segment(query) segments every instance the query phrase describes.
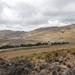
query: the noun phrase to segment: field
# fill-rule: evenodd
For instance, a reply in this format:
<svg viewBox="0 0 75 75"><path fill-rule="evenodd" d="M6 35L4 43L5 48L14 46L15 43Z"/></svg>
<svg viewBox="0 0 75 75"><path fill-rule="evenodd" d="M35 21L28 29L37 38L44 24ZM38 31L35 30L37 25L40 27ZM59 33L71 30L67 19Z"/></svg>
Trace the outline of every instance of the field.
<svg viewBox="0 0 75 75"><path fill-rule="evenodd" d="M1 57L8 60L9 59L11 59L17 57L26 56L30 56L35 53L39 53L37 54L44 52L49 52L59 50L65 49L63 50L68 49L70 49L75 48L75 44L65 44L67 45L62 45L50 46L46 48L38 48L26 49L22 48L24 49L21 48L20 50L13 49L12 51L11 49L7 51L1 52L0 53L0 57Z"/></svg>
<svg viewBox="0 0 75 75"><path fill-rule="evenodd" d="M14 48L13 49L9 49L6 51L1 51L0 54L0 75L75 75L75 44L65 44L61 45L55 45L47 47L42 48L44 47L39 48L41 47L33 48L22 48L18 49Z"/></svg>

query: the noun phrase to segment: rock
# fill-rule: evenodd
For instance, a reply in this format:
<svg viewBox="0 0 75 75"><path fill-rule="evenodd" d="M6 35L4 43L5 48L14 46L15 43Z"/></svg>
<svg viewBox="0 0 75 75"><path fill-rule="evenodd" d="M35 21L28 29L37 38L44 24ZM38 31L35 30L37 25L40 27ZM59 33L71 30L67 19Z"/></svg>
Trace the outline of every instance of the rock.
<svg viewBox="0 0 75 75"><path fill-rule="evenodd" d="M47 75L47 73L45 69L44 69L40 71L38 75Z"/></svg>

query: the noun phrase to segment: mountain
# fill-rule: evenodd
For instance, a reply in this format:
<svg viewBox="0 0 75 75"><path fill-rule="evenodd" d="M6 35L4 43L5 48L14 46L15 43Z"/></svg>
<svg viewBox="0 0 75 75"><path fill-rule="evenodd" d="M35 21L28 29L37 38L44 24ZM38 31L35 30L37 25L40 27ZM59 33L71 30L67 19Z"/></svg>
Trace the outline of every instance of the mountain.
<svg viewBox="0 0 75 75"><path fill-rule="evenodd" d="M0 33L0 45L11 44L15 45L25 43L34 43L42 41L40 42L46 42L50 40L57 40L62 38L62 36L64 40L70 41L74 41L75 39L75 24L71 24L73 25L69 25L60 27L48 27L36 29L32 31L28 32L21 31L17 31L5 30L1 30Z"/></svg>
<svg viewBox="0 0 75 75"><path fill-rule="evenodd" d="M26 39L32 39L40 41L45 41L54 40L61 39L63 37L65 41L66 40L72 41L75 40L75 24L71 24L73 25L69 25L60 27L51 27L41 28L34 30L30 32L31 36ZM62 35L63 33L63 36Z"/></svg>
<svg viewBox="0 0 75 75"><path fill-rule="evenodd" d="M5 30L1 30L0 33L0 39L13 39L20 38L28 32L21 31L17 31Z"/></svg>

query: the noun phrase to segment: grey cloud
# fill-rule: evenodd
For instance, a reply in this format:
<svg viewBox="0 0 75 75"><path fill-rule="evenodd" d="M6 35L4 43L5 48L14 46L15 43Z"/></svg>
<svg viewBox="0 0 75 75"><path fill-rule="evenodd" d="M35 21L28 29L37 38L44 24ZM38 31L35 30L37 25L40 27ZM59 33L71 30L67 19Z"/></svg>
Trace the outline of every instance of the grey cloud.
<svg viewBox="0 0 75 75"><path fill-rule="evenodd" d="M4 6L4 2L3 4L2 0L0 2L0 13L1 13Z"/></svg>
<svg viewBox="0 0 75 75"><path fill-rule="evenodd" d="M55 7L60 9L60 10L67 6L67 5L75 2L75 0L53 0L53 3Z"/></svg>
<svg viewBox="0 0 75 75"><path fill-rule="evenodd" d="M24 30L24 28L28 30L28 27L30 31L31 30L39 27L39 25L48 24L48 22L50 19L54 19L60 21L64 23L74 23L75 21L75 13L74 9L75 10L74 6L72 6L72 3L75 4L75 0L40 0L42 1L38 0L38 2L36 3L37 0L32 0L32 1L32 3L30 3L31 0L27 0L30 2L28 4L27 2L23 0L18 0L21 2L19 2L16 0L14 0L14 2L11 6L11 2L9 2L9 4L8 5L7 1L9 1L11 0L7 0L6 2L4 0L1 0L0 3L0 25L1 27L4 23L5 28L16 30L17 30L17 28L21 30ZM4 16L2 16L3 12L3 9L7 7L11 12L11 10L12 10L14 14L13 15L12 17L11 16L12 15L9 11L9 15L7 12L6 14L7 18ZM42 4L40 3L41 1L42 3ZM71 9L69 8L70 6L71 8ZM13 18L13 19L11 18L14 17Z"/></svg>
<svg viewBox="0 0 75 75"><path fill-rule="evenodd" d="M36 19L34 20L29 21L25 24L32 25L37 25L44 24L48 23L48 20L46 19L37 19L39 20Z"/></svg>
<svg viewBox="0 0 75 75"><path fill-rule="evenodd" d="M67 9L66 6L67 8L69 4L70 6L73 2L75 5L75 1L73 0L54 0L52 1L53 5L52 6L54 7L54 11L53 9L51 10L50 8L49 10L50 6L48 2L48 10L43 12L43 15L47 17L53 18L59 20L61 20L63 22L69 22L74 23L75 19L75 10L74 12L75 8L74 7L70 7L73 9ZM46 7L46 9L47 9L47 8ZM71 11L70 12L70 10L71 10Z"/></svg>
<svg viewBox="0 0 75 75"><path fill-rule="evenodd" d="M26 3L22 3L18 4L15 8L15 10L19 15L20 16L24 18L25 17L30 17L36 14L37 13L35 7L31 6L33 5L24 4Z"/></svg>
<svg viewBox="0 0 75 75"><path fill-rule="evenodd" d="M5 25L10 24L10 25L13 24L20 24L22 22L18 21L10 21L4 20L0 20L0 24L7 24Z"/></svg>

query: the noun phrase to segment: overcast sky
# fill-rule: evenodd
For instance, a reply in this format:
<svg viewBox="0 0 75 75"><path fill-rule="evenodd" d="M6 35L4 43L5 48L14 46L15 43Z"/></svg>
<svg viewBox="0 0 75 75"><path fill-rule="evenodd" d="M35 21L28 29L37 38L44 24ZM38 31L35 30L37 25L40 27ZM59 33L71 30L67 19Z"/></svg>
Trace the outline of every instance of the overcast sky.
<svg viewBox="0 0 75 75"><path fill-rule="evenodd" d="M45 27L56 26L63 26L63 25L75 23L75 0L0 0L0 30L18 30L23 31L21 30L28 31L41 27Z"/></svg>

